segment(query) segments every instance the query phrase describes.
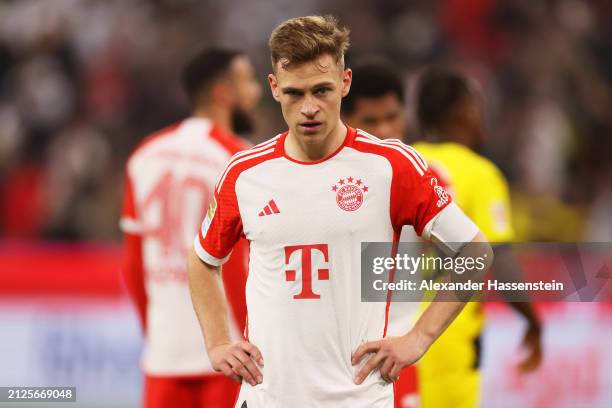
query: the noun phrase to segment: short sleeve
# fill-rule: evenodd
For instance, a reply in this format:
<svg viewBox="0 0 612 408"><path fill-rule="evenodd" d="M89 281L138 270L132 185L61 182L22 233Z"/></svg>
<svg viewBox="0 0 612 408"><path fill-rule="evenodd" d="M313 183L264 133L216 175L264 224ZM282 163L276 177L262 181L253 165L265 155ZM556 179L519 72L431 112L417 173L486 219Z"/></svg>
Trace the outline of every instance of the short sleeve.
<svg viewBox="0 0 612 408"><path fill-rule="evenodd" d="M138 217L135 201L132 182L127 170L124 179L124 192L122 209L122 213L119 224L121 231L125 233L139 235L142 233L142 227Z"/></svg>
<svg viewBox="0 0 612 408"><path fill-rule="evenodd" d="M195 239L194 244L194 248L197 254L203 262L215 266L219 266L226 262L229 257L234 246L240 238L242 234L242 222L239 211L237 199L235 191L235 180L230 177L222 178L223 183L217 185L214 197L207 212L198 234Z"/></svg>
<svg viewBox="0 0 612 408"><path fill-rule="evenodd" d="M423 233L424 227L452 201L451 196L445 191L443 181L439 180L435 173L430 169L425 161L414 148L402 144L403 155L393 162L393 178L391 188L391 217L394 229L398 232L405 225L412 225L419 236Z"/></svg>

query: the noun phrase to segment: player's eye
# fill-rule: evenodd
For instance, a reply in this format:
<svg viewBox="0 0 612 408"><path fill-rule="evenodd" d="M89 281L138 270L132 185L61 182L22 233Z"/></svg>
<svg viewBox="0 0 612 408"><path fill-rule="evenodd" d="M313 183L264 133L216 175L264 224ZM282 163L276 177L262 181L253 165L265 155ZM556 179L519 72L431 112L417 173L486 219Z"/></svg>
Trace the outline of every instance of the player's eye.
<svg viewBox="0 0 612 408"><path fill-rule="evenodd" d="M397 119L399 115L397 112L395 112L391 114L386 117L387 121L393 121Z"/></svg>
<svg viewBox="0 0 612 408"><path fill-rule="evenodd" d="M283 93L289 96L294 97L301 96L302 94L302 92L295 90L287 90Z"/></svg>
<svg viewBox="0 0 612 408"><path fill-rule="evenodd" d="M319 88L314 92L316 96L317 95L321 96L327 94L331 89L327 87L322 87L324 88Z"/></svg>

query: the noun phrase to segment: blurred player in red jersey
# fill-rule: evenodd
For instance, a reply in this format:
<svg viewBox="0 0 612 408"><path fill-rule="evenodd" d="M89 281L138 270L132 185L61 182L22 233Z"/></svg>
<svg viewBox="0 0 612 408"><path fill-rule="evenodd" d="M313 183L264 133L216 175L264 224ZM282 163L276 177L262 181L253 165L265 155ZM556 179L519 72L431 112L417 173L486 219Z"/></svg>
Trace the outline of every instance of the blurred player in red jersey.
<svg viewBox="0 0 612 408"><path fill-rule="evenodd" d="M414 145L429 163L443 184L491 242L496 242L497 276L512 279L519 267L504 242L512 241L513 236L509 215L502 219L506 222L499 223L499 207L505 210L502 215L509 212L506 181L494 165L471 150L477 148L483 137L482 113L478 94L468 86L468 80L456 74L433 70L426 74L419 91L418 113L420 126L431 134L432 127L442 139L437 143L418 143ZM422 407L476 406L479 398L479 373L480 335L485 316L479 304L469 303L420 363L419 382ZM395 138L402 139L405 135L404 90L400 75L386 62L379 60L369 60L353 68L354 78L351 92L343 104L343 118L350 125L359 127L388 139ZM541 360L541 329L538 317L529 302L511 302L512 306L524 317L528 325L523 342L529 353L518 368L527 373L537 368ZM416 391L415 371L404 370L396 388L396 408L416 407L413 395ZM411 304L394 303L390 308L390 334L403 332L411 325L409 321ZM454 391L440 392L452 386Z"/></svg>
<svg viewBox="0 0 612 408"><path fill-rule="evenodd" d="M120 225L123 232L125 249L124 268L126 284L139 312L145 335L142 365L145 375L144 406L148 408L185 407L228 408L235 400L239 385L212 369L189 295L186 266L188 253L198 225L213 197L214 185L225 164L232 155L247 145L232 132L250 130L250 116L261 95L261 87L256 81L250 60L240 51L209 47L196 55L184 68L182 82L192 108L191 117L155 133L144 140L129 158L126 169L124 207ZM246 278L247 247L242 241L224 268L223 280L232 311L229 324L233 339L239 339L245 320L244 286Z"/></svg>

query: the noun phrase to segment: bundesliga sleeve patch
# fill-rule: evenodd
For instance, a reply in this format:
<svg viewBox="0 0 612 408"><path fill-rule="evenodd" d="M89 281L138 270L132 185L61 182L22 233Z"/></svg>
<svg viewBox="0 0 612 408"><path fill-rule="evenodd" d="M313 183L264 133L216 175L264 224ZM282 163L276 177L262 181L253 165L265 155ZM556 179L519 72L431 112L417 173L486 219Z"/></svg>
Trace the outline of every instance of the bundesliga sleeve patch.
<svg viewBox="0 0 612 408"><path fill-rule="evenodd" d="M439 185L436 177L432 177L430 181L430 183L435 192L438 196L438 200L436 204L438 208L439 208L445 205L449 201L449 197L447 193L444 188Z"/></svg>
<svg viewBox="0 0 612 408"><path fill-rule="evenodd" d="M206 214L206 215L202 229L202 235L205 236L209 228L216 211L217 207L216 197L215 199L213 196L213 199Z"/></svg>

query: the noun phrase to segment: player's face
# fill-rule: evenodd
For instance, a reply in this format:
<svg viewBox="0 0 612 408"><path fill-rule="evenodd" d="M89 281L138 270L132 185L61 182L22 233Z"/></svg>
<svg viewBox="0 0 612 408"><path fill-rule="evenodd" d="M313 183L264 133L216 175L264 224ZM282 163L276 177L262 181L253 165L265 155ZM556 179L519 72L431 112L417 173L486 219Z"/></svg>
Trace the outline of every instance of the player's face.
<svg viewBox="0 0 612 408"><path fill-rule="evenodd" d="M406 120L404 111L401 103L398 97L392 93L387 94L377 98L359 98L355 100L354 109L352 113L344 116L346 123L353 127L361 129L371 134L383 139L395 138L402 139L406 128Z"/></svg>
<svg viewBox="0 0 612 408"><path fill-rule="evenodd" d="M246 133L251 133L253 130L253 113L261 97L262 91L261 86L257 81L255 75L255 71L248 57L244 56L238 56L232 62L230 66L230 84L233 96L232 119L232 125L233 131L239 134Z"/></svg>
<svg viewBox="0 0 612 408"><path fill-rule="evenodd" d="M284 69L279 62L276 68L276 72L268 77L274 99L280 103L283 115L291 133L307 143L319 143L329 136L339 123L341 99L348 94L352 77L351 69L342 70L331 55L323 54L313 61Z"/></svg>
<svg viewBox="0 0 612 408"><path fill-rule="evenodd" d="M244 56L237 56L232 62L230 67L232 84L235 90L236 98L236 106L240 109L246 112L252 112L257 105L261 97L262 91L261 86L257 81L255 75L255 71L248 57Z"/></svg>
<svg viewBox="0 0 612 408"><path fill-rule="evenodd" d="M472 92L469 96L465 97L460 106L461 112L461 116L465 125L468 129L470 134L469 147L478 151L484 141L484 124L482 108L482 101L480 96L476 92Z"/></svg>

